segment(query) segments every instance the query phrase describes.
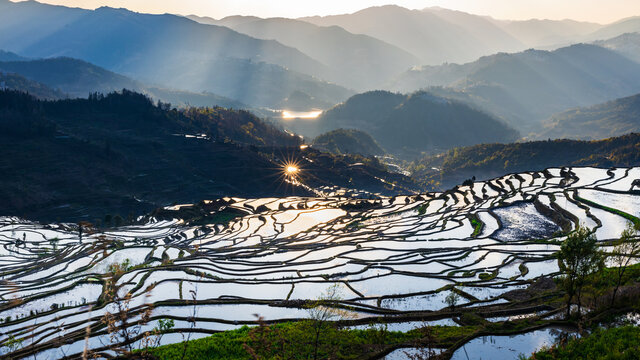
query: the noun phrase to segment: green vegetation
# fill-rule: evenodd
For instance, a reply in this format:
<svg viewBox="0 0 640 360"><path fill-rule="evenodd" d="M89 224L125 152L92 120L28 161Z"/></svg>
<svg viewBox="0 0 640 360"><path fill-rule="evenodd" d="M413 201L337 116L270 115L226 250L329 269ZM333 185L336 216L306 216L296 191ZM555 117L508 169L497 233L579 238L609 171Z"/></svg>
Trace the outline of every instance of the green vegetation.
<svg viewBox="0 0 640 360"><path fill-rule="evenodd" d="M614 242L613 250L609 257L614 265L613 270L615 274L615 287L612 296L611 305L615 306L616 295L621 285L626 282L628 276L627 272L632 260L640 256L640 241L637 240L636 236L640 230L640 226L629 223L628 227L622 232L620 239Z"/></svg>
<svg viewBox="0 0 640 360"><path fill-rule="evenodd" d="M368 133L385 149L391 153L413 157L423 152L488 142L506 142L516 140L519 136L517 132L492 116L477 110L463 103L436 96L426 92L418 92L408 95L404 95L383 91L374 91L353 96L344 103L324 112L318 120L319 132L340 128L356 128Z"/></svg>
<svg viewBox="0 0 640 360"><path fill-rule="evenodd" d="M455 307L460 299L461 298L459 294L455 291L450 291L450 292L445 299L445 303L451 308L455 308Z"/></svg>
<svg viewBox="0 0 640 360"><path fill-rule="evenodd" d="M19 91L0 91L0 138L2 142L3 176L0 180L0 195L4 200L0 205L0 213L20 214L34 220L51 221L55 220L102 222L106 214L132 214L130 218L173 203L190 203L227 196L247 197L312 195L308 188L282 183L282 168L285 161L300 163L300 180L309 187L334 186L361 189L390 195L412 192L416 187L412 180L400 174L390 173L377 158L354 155L339 156L320 152L312 148L300 149L301 139L278 129L248 112L221 108L193 108L178 110L163 102L155 104L146 96L126 90L106 95L93 94L87 99L41 101ZM212 222L226 223L231 217L225 216ZM115 216L111 216L105 226L114 225ZM398 184L393 188L379 179Z"/></svg>
<svg viewBox="0 0 640 360"><path fill-rule="evenodd" d="M563 275L560 279L567 294L567 317L570 317L570 309L574 296L576 297L579 317L581 312L583 290L589 278L594 274L599 272L604 266L604 259L600 251L595 234L586 228L579 226L574 232L570 234L562 244L558 256L558 263Z"/></svg>
<svg viewBox="0 0 640 360"><path fill-rule="evenodd" d="M372 355L397 346L421 346L428 340L430 345L449 346L460 340L473 335L483 328L480 324L460 326L436 326L413 330L405 333L401 332L387 331L384 325L372 326L365 330L345 329L338 329L332 326L323 330L323 340L316 349L311 321L301 321L271 325L262 325L252 328L245 326L239 329L218 333L206 338L193 340L188 343L185 359L206 360L226 359L230 360L259 359L358 359L365 355ZM183 358L184 342L150 349L149 353L159 359L168 360ZM426 339L424 329L428 329L430 339ZM318 349L317 358L315 353Z"/></svg>
<svg viewBox="0 0 640 360"><path fill-rule="evenodd" d="M526 171L538 171L551 167L574 166L595 166L600 167L625 166L636 166L640 164L640 134L630 134L624 136L596 141L558 140L529 142L506 144L485 144L454 149L436 156L427 156L417 160L410 164L409 169L415 178L421 182L425 187L439 189L452 187L473 176L483 179L511 173ZM440 186L434 187L434 183L440 183Z"/></svg>
<svg viewBox="0 0 640 360"><path fill-rule="evenodd" d="M573 339L569 340L566 345L555 345L537 352L529 359L534 360L552 360L587 359L618 360L637 359L640 352L640 327L634 326L626 326L607 329L598 328L591 334L583 338Z"/></svg>
<svg viewBox="0 0 640 360"><path fill-rule="evenodd" d="M497 277L497 272L494 272L490 273L481 273L478 275L480 280L487 281L492 280Z"/></svg>
<svg viewBox="0 0 640 360"><path fill-rule="evenodd" d="M470 218L471 225L473 226L474 230L472 234L472 237L476 237L480 235L481 234L484 227L484 223L476 216L478 215L473 214Z"/></svg>
<svg viewBox="0 0 640 360"><path fill-rule="evenodd" d="M617 209L604 206L592 201L588 200L576 195L576 199L584 203L594 207L599 208L604 210L618 215L630 221L635 226L640 228L640 218L637 217Z"/></svg>
<svg viewBox="0 0 640 360"><path fill-rule="evenodd" d="M640 125L637 120L640 115L640 94L616 100L586 108L573 109L554 116L545 123L546 130L539 137L590 139L598 139L607 137L618 136L633 132L640 132Z"/></svg>
<svg viewBox="0 0 640 360"><path fill-rule="evenodd" d="M370 135L362 131L351 129L337 129L316 137L312 143L315 148L337 154L345 154L376 155L380 155L384 154L384 151Z"/></svg>
<svg viewBox="0 0 640 360"><path fill-rule="evenodd" d="M315 351L313 333L309 322L296 322L250 328L246 326L236 330L222 332L206 338L190 341L184 358L197 360L236 359L313 359ZM325 329L323 336L324 340L318 348L318 358L323 359L331 357L341 359L355 359L376 349L379 351L387 346L403 344L415 340L420 334L416 331L407 333L393 332L373 328L365 330L349 330ZM159 359L182 359L184 344L173 344L154 349L149 352Z"/></svg>

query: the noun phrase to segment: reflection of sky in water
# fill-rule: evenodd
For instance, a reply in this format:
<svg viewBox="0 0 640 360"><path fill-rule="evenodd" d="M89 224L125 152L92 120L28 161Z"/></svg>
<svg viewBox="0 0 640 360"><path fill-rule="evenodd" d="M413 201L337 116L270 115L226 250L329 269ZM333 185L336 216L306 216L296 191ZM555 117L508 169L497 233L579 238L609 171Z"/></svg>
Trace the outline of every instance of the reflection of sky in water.
<svg viewBox="0 0 640 360"><path fill-rule="evenodd" d="M602 205L620 210L636 216L640 216L640 195L610 193L589 189L579 189L578 194L582 197Z"/></svg>
<svg viewBox="0 0 640 360"><path fill-rule="evenodd" d="M503 240L517 240L541 238L547 238L560 228L549 219L537 212L534 205L530 203L523 203L517 205L495 209L494 213L499 216L503 224L504 228L496 232L493 236L498 239Z"/></svg>
<svg viewBox="0 0 640 360"><path fill-rule="evenodd" d="M456 351L451 360L486 360L509 359L516 359L519 354L529 355L544 346L549 346L555 343L556 339L562 332L556 329L543 329L524 334L512 336L487 336L474 339Z"/></svg>

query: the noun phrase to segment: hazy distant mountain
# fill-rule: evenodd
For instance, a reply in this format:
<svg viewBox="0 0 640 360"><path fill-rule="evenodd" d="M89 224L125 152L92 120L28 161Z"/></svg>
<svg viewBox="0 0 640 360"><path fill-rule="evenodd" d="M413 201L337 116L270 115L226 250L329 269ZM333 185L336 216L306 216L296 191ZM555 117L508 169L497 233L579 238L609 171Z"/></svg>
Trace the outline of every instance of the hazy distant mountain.
<svg viewBox="0 0 640 360"><path fill-rule="evenodd" d="M126 77L104 69L81 60L66 58L52 58L27 61L6 61L0 62L0 71L16 73L26 77L63 91L72 97L86 97L92 92L98 92L107 93L125 88L135 90L142 88L141 84Z"/></svg>
<svg viewBox="0 0 640 360"><path fill-rule="evenodd" d="M439 97L424 92L420 92L409 95L396 94L384 91L374 91L354 96L345 102L325 112L317 119L313 121L300 120L298 131L302 133L311 136L325 131L342 128L362 130L370 134L382 147L390 152L404 156L413 156L424 151L433 151L486 142L499 142L512 141L518 138L517 132L491 116L471 108L465 104Z"/></svg>
<svg viewBox="0 0 640 360"><path fill-rule="evenodd" d="M338 154L358 154L367 156L374 155L383 155L385 152L370 135L363 131L352 129L337 129L318 136L313 140L313 147L320 150Z"/></svg>
<svg viewBox="0 0 640 360"><path fill-rule="evenodd" d="M572 20L550 20L532 19L523 21L512 21L494 20L495 23L511 35L530 48L551 47L563 46L582 41L588 35L604 27L600 24L585 22L580 22Z"/></svg>
<svg viewBox="0 0 640 360"><path fill-rule="evenodd" d="M471 101L482 108L499 115L524 134L536 130L541 121L556 113L578 106L589 106L603 101L631 95L640 92L640 65L610 50L595 45L575 45L551 52L531 50L514 54L499 54L482 58L474 62L462 65L450 64L439 66L427 66L410 70L398 78L391 88L397 91L407 92L432 86L440 86L449 87L454 98ZM442 95L448 95L441 89L434 91Z"/></svg>
<svg viewBox="0 0 640 360"><path fill-rule="evenodd" d="M634 17L626 18L605 26L598 30L588 35L588 40L604 40L612 38L627 33L640 32L640 16L636 16Z"/></svg>
<svg viewBox="0 0 640 360"><path fill-rule="evenodd" d="M5 73L0 69L0 90L14 90L28 93L33 96L40 99L51 100L62 99L66 97L66 94L61 91L53 89L43 84L26 78L18 74L12 73Z"/></svg>
<svg viewBox="0 0 640 360"><path fill-rule="evenodd" d="M540 138L566 138L589 139L600 139L614 136L618 136L633 132L640 133L640 94L616 100L590 107L574 109L555 115L545 122L545 130L540 133Z"/></svg>
<svg viewBox="0 0 640 360"><path fill-rule="evenodd" d="M0 61L24 61L29 59L24 57L23 57L14 53L2 50L0 50Z"/></svg>
<svg viewBox="0 0 640 360"><path fill-rule="evenodd" d="M105 93L127 89L142 92L154 98L179 106L183 105L204 106L220 106L241 109L251 108L249 106L237 101L210 93L196 93L149 86L143 83L105 69L84 61L70 58L51 58L44 59L21 61L0 61L0 72L17 74L31 80L31 82L19 82L8 88L27 92L39 98L46 98L79 97L86 98L89 94L94 92ZM30 83L34 81L51 89L42 93L34 91L37 87ZM51 94L52 89L58 89Z"/></svg>
<svg viewBox="0 0 640 360"><path fill-rule="evenodd" d="M337 26L323 27L302 21L282 18L261 19L253 17L235 17L227 18L217 21L210 18L190 17L198 21L207 23L227 26L241 33L265 40L273 39L285 45L294 47L331 68L331 75L327 75L330 80L348 87L365 90L378 87L390 78L420 62L416 57L397 47L366 35L355 35Z"/></svg>
<svg viewBox="0 0 640 360"><path fill-rule="evenodd" d="M634 33L627 33L611 39L607 40L594 42L595 45L601 46L610 49L623 55L636 62L640 63L640 35L639 31Z"/></svg>
<svg viewBox="0 0 640 360"><path fill-rule="evenodd" d="M219 20L214 19L210 17L193 15L187 16L187 18L191 19L200 23L213 25L224 26L231 28L238 25L245 23L262 20L264 19L259 17L253 16L243 16L237 15L233 16L229 16Z"/></svg>
<svg viewBox="0 0 640 360"><path fill-rule="evenodd" d="M570 20L555 20L537 19L513 21L509 20L501 20L435 7L418 10L411 10L393 5L378 7L373 7L350 14L321 17L317 16L299 19L323 26L336 25L356 34L366 34L397 46L419 57L422 61L422 65L439 65L443 63L459 63L472 61L480 57L500 52L516 52L531 48L544 49L553 49L578 43L608 39L626 33L640 31L640 16L624 19L608 25ZM239 22L238 18L229 21Z"/></svg>
<svg viewBox="0 0 640 360"><path fill-rule="evenodd" d="M423 10L410 10L397 6L390 5L386 6L368 8L352 14L321 17L311 17L299 19L323 26L337 25L355 34L365 34L397 46L419 57L423 64L440 64L444 62L461 62L473 60L481 56L491 54L500 51L516 51L524 49L524 45L486 18L437 8L430 8Z"/></svg>
<svg viewBox="0 0 640 360"><path fill-rule="evenodd" d="M250 103L261 99L261 92L270 91L269 97L281 100L295 90L302 90L331 103L336 103L344 99L341 95L350 94L344 89L340 89L303 73L323 78L329 68L297 50L274 41L258 40L224 27L200 24L180 16L139 14L122 9L102 8L92 11L52 6L31 1L16 3L0 0L0 47L32 57L66 56L81 59L120 73L148 82L156 83L173 88L182 88L198 92L209 91ZM323 95L311 93L319 89ZM272 105L258 102L257 105Z"/></svg>

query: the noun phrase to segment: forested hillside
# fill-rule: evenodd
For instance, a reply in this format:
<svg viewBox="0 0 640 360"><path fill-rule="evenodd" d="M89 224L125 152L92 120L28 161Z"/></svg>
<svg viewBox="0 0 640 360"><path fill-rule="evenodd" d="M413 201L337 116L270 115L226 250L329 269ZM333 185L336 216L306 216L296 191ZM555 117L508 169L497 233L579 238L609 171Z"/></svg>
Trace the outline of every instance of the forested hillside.
<svg viewBox="0 0 640 360"><path fill-rule="evenodd" d="M106 95L94 94L87 99L60 100L53 102L40 101L24 93L0 90L0 137L3 143L0 159L0 195L4 199L0 207L0 214L25 216L32 219L99 220L107 213L120 215L139 214L176 202L187 203L227 196L262 197L314 194L311 189L326 186L341 186L386 193L409 192L414 188L413 181L400 175L390 173L374 159L328 155L311 149L300 149L300 137L284 133L247 112L216 108L173 109L163 103L154 104L144 95L128 91ZM283 182L283 169L289 161L300 167L300 184ZM366 165L354 168L349 165L360 162Z"/></svg>
<svg viewBox="0 0 640 360"><path fill-rule="evenodd" d="M436 96L426 92L421 92L405 95L382 91L376 91L357 95L345 102L325 112L314 122L301 123L308 126L316 126L321 131L343 128L357 129L367 132L387 151L408 157L425 152L441 151L455 147L488 142L510 142L516 140L519 136L517 132L491 115L477 110L463 103Z"/></svg>
<svg viewBox="0 0 640 360"><path fill-rule="evenodd" d="M313 146L317 149L337 154L350 154L373 155L380 155L384 154L384 151L370 135L362 131L351 129L337 129L320 135L314 139Z"/></svg>
<svg viewBox="0 0 640 360"><path fill-rule="evenodd" d="M600 139L614 136L618 136L633 132L640 132L640 94L616 100L590 107L573 109L553 116L544 123L544 128L539 134L538 138L562 138L585 139Z"/></svg>
<svg viewBox="0 0 640 360"><path fill-rule="evenodd" d="M474 177L479 180L492 178L504 174L519 172L528 169L532 171L537 171L552 167L577 166L611 167L616 166L624 167L640 165L640 134L636 133L597 141L559 140L540 141L506 144L486 144L454 149L439 155L425 157L414 162L410 168L415 178L428 188L435 189L446 189L461 183L465 180Z"/></svg>

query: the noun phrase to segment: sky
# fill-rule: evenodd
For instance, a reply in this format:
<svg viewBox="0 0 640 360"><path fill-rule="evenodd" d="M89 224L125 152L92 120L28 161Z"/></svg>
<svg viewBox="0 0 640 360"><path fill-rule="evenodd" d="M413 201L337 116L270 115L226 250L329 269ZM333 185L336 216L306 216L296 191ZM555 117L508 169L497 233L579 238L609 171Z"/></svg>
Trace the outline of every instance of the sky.
<svg viewBox="0 0 640 360"><path fill-rule="evenodd" d="M413 9L421 9L434 6L463 11L480 15L487 15L499 19L523 20L533 18L558 20L569 19L602 23L610 23L626 17L640 15L640 0L40 0L40 2L92 9L102 6L121 7L140 12L153 13L170 13L186 15L193 14L220 18L231 15L251 15L263 17L294 17L351 13L372 6L394 4Z"/></svg>

